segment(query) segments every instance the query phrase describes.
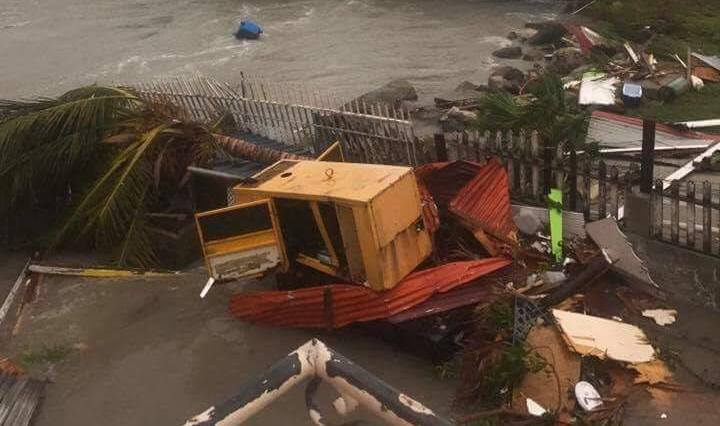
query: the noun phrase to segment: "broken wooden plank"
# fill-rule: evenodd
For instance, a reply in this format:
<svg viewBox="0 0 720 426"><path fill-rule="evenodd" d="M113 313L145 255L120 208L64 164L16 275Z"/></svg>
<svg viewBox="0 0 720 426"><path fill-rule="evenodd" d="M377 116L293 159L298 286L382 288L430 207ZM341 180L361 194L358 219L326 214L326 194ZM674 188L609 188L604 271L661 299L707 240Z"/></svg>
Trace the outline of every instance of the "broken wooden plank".
<svg viewBox="0 0 720 426"><path fill-rule="evenodd" d="M635 363L642 363L649 362L655 359L655 350L648 342L647 336L641 329L633 325L599 317L555 309L552 313L557 322L563 337L570 348L581 355L589 355L603 359L607 358L622 362Z"/></svg>
<svg viewBox="0 0 720 426"><path fill-rule="evenodd" d="M700 154L684 165L682 167L663 179L663 190L668 189L673 181L676 181L684 178L693 172L696 164L702 162L706 158L712 157L715 152L720 151L720 141L713 144Z"/></svg>
<svg viewBox="0 0 720 426"><path fill-rule="evenodd" d="M162 271L129 269L118 269L106 267L78 267L59 265L53 265L34 263L29 265L28 270L31 272L44 274L73 276L103 278L141 277L161 277L177 275L180 271Z"/></svg>

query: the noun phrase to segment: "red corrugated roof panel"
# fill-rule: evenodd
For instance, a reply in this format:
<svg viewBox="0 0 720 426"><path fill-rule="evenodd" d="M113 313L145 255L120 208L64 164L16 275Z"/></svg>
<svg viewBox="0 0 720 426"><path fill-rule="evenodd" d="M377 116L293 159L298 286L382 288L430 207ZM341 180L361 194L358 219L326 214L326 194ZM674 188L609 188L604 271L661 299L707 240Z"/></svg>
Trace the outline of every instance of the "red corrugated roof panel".
<svg viewBox="0 0 720 426"><path fill-rule="evenodd" d="M512 219L509 191L508 176L502 163L496 158L491 158L477 173L473 179L464 186L450 202L449 211L456 215L472 226L477 227L489 234L504 241L516 242L517 229Z"/></svg>
<svg viewBox="0 0 720 426"><path fill-rule="evenodd" d="M239 319L268 325L301 327L324 328L330 326L337 328L353 323L387 318L421 304L437 293L444 293L463 285L474 281L478 278L508 265L512 262L505 258L497 257L479 260L451 263L410 274L392 289L379 293L365 287L343 284L320 286L290 291L268 291L239 293L233 296L230 305L230 312ZM332 312L326 312L325 291L332 293Z"/></svg>
<svg viewBox="0 0 720 426"><path fill-rule="evenodd" d="M474 178L482 167L482 164L462 160L460 161L434 163L426 164L415 169L415 174L419 183L426 187L428 191L432 196L440 210L446 212L450 202L460 190L464 186Z"/></svg>

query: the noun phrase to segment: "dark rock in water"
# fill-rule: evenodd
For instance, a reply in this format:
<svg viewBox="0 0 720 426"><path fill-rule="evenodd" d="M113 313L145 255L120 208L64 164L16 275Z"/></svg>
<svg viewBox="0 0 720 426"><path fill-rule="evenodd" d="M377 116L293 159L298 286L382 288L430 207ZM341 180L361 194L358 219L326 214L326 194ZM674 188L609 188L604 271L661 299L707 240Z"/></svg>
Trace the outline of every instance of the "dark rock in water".
<svg viewBox="0 0 720 426"><path fill-rule="evenodd" d="M391 106L399 109L404 101L416 101L418 97L416 90L407 80L394 80L384 86L362 95L356 99L361 105L363 101L368 105L377 103Z"/></svg>
<svg viewBox="0 0 720 426"><path fill-rule="evenodd" d="M586 64L586 59L579 48L571 47L567 47L556 50L553 54L551 62L548 68L552 71L559 74L566 74L581 66Z"/></svg>
<svg viewBox="0 0 720 426"><path fill-rule="evenodd" d="M520 58L522 55L522 48L518 46L508 47L502 48L492 52L492 55L499 58L514 59Z"/></svg>
<svg viewBox="0 0 720 426"><path fill-rule="evenodd" d="M469 81L464 81L458 85L454 90L458 92L463 92L476 91L481 88L481 86L476 84Z"/></svg>
<svg viewBox="0 0 720 426"><path fill-rule="evenodd" d="M537 33L528 39L528 43L532 45L550 44L559 42L567 33L567 31L563 25L554 21L550 21L545 23L533 24L536 27L529 27L537 30ZM532 24L526 24L527 26Z"/></svg>
<svg viewBox="0 0 720 426"><path fill-rule="evenodd" d="M541 50L533 49L531 49L526 51L526 53L522 56L522 60L532 62L537 61L541 61L544 59L545 53Z"/></svg>
<svg viewBox="0 0 720 426"><path fill-rule="evenodd" d="M537 34L538 31L532 28L522 28L524 29L519 29L511 31L507 36L508 39L513 40L519 39L521 41L525 41Z"/></svg>
<svg viewBox="0 0 720 426"><path fill-rule="evenodd" d="M488 84L489 88L497 90L503 90L513 94L518 94L526 79L524 73L519 69L509 66L502 66L493 70L488 80Z"/></svg>
<svg viewBox="0 0 720 426"><path fill-rule="evenodd" d="M447 108L455 104L464 104L471 103L484 96L483 86L479 86L469 81L464 81L453 90L439 95L434 98L434 101L437 106Z"/></svg>

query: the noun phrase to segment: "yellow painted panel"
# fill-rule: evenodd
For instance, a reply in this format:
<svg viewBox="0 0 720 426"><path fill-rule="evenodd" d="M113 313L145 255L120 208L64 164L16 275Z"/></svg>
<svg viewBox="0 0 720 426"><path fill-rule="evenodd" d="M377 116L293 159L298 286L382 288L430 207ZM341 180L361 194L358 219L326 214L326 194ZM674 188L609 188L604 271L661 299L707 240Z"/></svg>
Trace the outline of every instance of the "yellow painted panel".
<svg viewBox="0 0 720 426"><path fill-rule="evenodd" d="M362 252L362 256L365 269L365 274L367 285L375 290L379 291L384 289L382 274L382 260L377 246L372 223L368 210L356 207L353 210L355 222L358 232L359 244Z"/></svg>
<svg viewBox="0 0 720 426"><path fill-rule="evenodd" d="M412 174L412 169L408 167L366 164L316 161L299 161L291 167L269 179L251 188L243 188L249 191L254 190L265 195L280 198L299 198L311 200L345 201L357 203L364 203L368 202L406 175Z"/></svg>
<svg viewBox="0 0 720 426"><path fill-rule="evenodd" d="M358 231L356 226L352 208L340 205L336 205L336 213L343 243L343 247L349 270L351 279L356 282L362 283L366 279L362 253L359 241Z"/></svg>
<svg viewBox="0 0 720 426"><path fill-rule="evenodd" d="M411 272L424 260L429 256L432 250L432 242L428 231L424 229L418 231L414 225L411 225L396 236L397 237L380 251L380 256L383 260L382 267L383 285L385 289L392 288L401 280Z"/></svg>
<svg viewBox="0 0 720 426"><path fill-rule="evenodd" d="M399 233L403 231L421 215L421 203L416 181L413 174L407 174L372 200L371 207L377 233L378 247L384 247L392 241Z"/></svg>
<svg viewBox="0 0 720 426"><path fill-rule="evenodd" d="M233 205L237 205L249 203L266 199L269 199L266 195L259 193L255 191L246 189L239 185L233 188Z"/></svg>
<svg viewBox="0 0 720 426"><path fill-rule="evenodd" d="M206 255L211 256L222 254L230 252L235 252L257 247L278 244L274 232L271 228L267 230L258 232L211 242L210 242L205 245L206 251Z"/></svg>

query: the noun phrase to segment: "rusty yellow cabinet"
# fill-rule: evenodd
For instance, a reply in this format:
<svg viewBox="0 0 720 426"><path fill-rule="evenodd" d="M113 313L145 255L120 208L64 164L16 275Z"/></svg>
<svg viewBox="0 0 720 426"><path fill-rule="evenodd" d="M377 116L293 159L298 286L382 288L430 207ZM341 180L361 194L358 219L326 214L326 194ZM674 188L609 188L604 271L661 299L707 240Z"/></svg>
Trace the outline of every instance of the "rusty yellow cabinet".
<svg viewBox="0 0 720 426"><path fill-rule="evenodd" d="M341 278L364 284L376 290L389 289L420 264L430 253L432 248L430 235L423 222L421 200L412 169L408 167L332 162L281 160L254 176L253 182L239 185L233 189L234 203L239 206L267 202L267 211L274 216L271 222L264 222L267 239L271 234L277 238L264 247L277 247L280 251L277 266L290 267L296 262ZM232 248L250 249L255 244L247 234L239 240L232 240ZM211 248L200 230L206 257L210 251L222 259L224 246L218 251ZM248 258L257 260L250 250L244 258L234 251L234 259ZM252 265L244 268L234 265L237 270L255 271ZM203 213L210 216L229 214L222 212ZM273 224L272 233L266 228ZM236 220L242 219L236 213Z"/></svg>

